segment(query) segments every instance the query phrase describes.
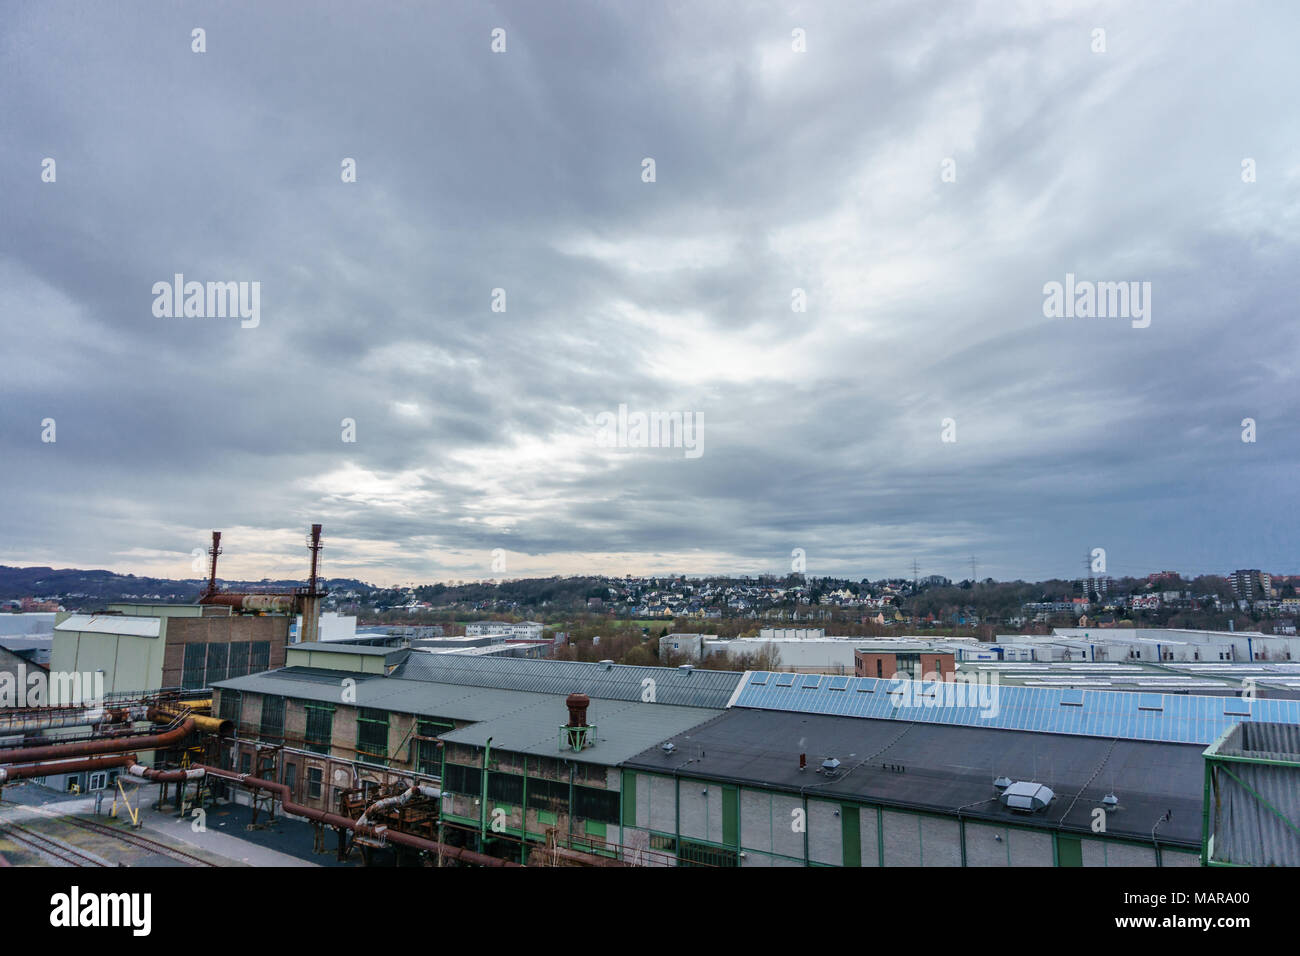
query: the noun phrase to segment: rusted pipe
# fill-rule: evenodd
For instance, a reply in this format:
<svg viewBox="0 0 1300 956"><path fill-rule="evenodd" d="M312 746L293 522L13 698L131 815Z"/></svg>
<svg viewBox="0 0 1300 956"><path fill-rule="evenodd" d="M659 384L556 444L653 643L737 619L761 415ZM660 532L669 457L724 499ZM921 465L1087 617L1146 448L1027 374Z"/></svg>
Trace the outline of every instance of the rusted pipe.
<svg viewBox="0 0 1300 956"><path fill-rule="evenodd" d="M204 765L196 765L188 771L161 771L134 764L128 771L130 775L158 782L166 782L193 779L195 775L206 775L233 782L250 788L270 791L277 794L286 813L317 821L336 828L350 830L360 834L415 849L439 854L443 857L483 866L504 867L515 867L521 864L429 840L382 826L363 825L345 816L295 803L286 785L247 774L242 774Z"/></svg>
<svg viewBox="0 0 1300 956"><path fill-rule="evenodd" d="M166 732L144 735L126 735L114 738L107 738L10 750L0 750L0 760L7 764L24 764L44 761L104 754L118 754L134 751L165 749L187 738L195 730L195 718L189 716L178 727Z"/></svg>
<svg viewBox="0 0 1300 956"><path fill-rule="evenodd" d="M409 789L398 795L382 799L367 807L363 814L357 821L357 826L365 826L369 824L368 818L372 815L405 805L417 796L423 796L435 800L441 798L441 791L437 788L426 785L412 785Z"/></svg>
<svg viewBox="0 0 1300 956"><path fill-rule="evenodd" d="M221 592L203 596L200 600L200 604L227 606L239 611L281 612L288 613L298 610L298 598L294 595Z"/></svg>
<svg viewBox="0 0 1300 956"><path fill-rule="evenodd" d="M93 757L80 760L70 760L33 763L15 766L0 767L0 786L13 780L46 776L52 774L73 773L102 770L118 767L128 767L136 763L136 755L131 753L99 757Z"/></svg>

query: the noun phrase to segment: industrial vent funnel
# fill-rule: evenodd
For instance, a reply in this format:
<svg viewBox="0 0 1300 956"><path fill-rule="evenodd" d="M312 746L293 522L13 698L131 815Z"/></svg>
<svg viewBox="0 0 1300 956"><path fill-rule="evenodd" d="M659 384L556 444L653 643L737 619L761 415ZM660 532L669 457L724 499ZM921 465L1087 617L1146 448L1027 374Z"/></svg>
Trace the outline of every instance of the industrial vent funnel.
<svg viewBox="0 0 1300 956"><path fill-rule="evenodd" d="M569 716L568 723L560 728L560 748L578 752L593 744L595 727L588 724L587 715L590 699L586 694L572 693L566 699Z"/></svg>
<svg viewBox="0 0 1300 956"><path fill-rule="evenodd" d="M1020 813L1033 813L1045 808L1051 803L1055 796L1052 790L1044 785L1032 782L1016 782L1007 787L1000 796L1000 800L1007 808Z"/></svg>

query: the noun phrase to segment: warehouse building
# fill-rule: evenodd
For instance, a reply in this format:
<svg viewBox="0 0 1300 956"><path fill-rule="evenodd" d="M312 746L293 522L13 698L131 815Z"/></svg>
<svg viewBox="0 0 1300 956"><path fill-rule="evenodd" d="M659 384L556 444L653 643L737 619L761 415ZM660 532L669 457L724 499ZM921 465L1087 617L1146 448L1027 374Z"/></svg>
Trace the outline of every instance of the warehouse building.
<svg viewBox="0 0 1300 956"><path fill-rule="evenodd" d="M305 645L289 649L289 668L220 682L215 691L219 713L240 724L225 761L246 772L272 747L279 762L269 770L308 805L333 810L350 794L427 778L441 789L439 834L450 843L525 862L548 861L673 866L1053 866L1193 866L1201 863L1205 747L1243 720L1300 725L1300 702L1021 686L974 686L776 672L736 672L430 654L386 648Z"/></svg>

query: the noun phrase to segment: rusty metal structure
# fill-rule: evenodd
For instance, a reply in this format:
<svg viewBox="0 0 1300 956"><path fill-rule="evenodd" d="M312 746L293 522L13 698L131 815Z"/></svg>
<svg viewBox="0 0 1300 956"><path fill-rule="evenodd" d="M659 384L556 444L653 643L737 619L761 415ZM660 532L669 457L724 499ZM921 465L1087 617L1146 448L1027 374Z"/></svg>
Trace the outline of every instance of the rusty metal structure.
<svg viewBox="0 0 1300 956"><path fill-rule="evenodd" d="M319 618L321 601L327 594L319 580L319 556L322 549L322 524L312 524L307 543L311 558L310 571L307 586L284 590L270 590L255 592L230 592L220 590L217 584L217 564L219 555L223 553L221 546L222 532L213 530L212 544L208 552L210 560L208 582L198 601L202 605L228 606L237 613L252 614L278 613L285 614L301 614L303 619L299 642L313 642L319 639Z"/></svg>

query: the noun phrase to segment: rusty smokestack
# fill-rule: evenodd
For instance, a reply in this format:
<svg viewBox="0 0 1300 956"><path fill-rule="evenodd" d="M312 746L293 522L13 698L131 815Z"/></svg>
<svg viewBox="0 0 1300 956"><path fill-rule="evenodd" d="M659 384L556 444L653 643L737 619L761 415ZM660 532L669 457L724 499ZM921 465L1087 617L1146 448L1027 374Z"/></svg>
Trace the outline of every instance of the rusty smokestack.
<svg viewBox="0 0 1300 956"><path fill-rule="evenodd" d="M311 552L311 565L309 583L309 591L314 594L319 590L317 586L318 570L318 558L321 547L321 540L322 524L312 524L309 547Z"/></svg>
<svg viewBox="0 0 1300 956"><path fill-rule="evenodd" d="M217 589L216 583L217 565L217 561L218 555L222 553L220 548L221 532L213 530L212 535L212 543L209 553L210 558L209 567L209 579L205 594L215 594Z"/></svg>
<svg viewBox="0 0 1300 956"><path fill-rule="evenodd" d="M566 703L569 713L569 722L566 726L575 728L587 726L587 711L590 704L590 699L587 695L579 693L571 693L566 699Z"/></svg>

